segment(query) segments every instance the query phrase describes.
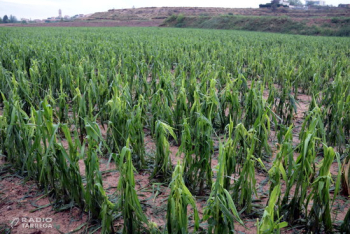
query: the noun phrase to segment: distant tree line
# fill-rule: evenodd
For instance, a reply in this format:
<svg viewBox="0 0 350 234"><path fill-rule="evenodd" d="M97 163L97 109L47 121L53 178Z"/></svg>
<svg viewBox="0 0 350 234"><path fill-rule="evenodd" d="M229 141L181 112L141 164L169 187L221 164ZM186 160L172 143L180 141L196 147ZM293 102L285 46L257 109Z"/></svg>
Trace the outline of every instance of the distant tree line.
<svg viewBox="0 0 350 234"><path fill-rule="evenodd" d="M270 3L262 4L259 5L260 8L272 8L272 10L276 10L279 7L289 7L285 5L279 0L271 0L271 2ZM293 6L301 6L303 5L301 1L299 0L288 0L289 4Z"/></svg>
<svg viewBox="0 0 350 234"><path fill-rule="evenodd" d="M0 16L0 23L15 23L19 21L17 20L16 16L10 15L10 17L9 17L6 15L4 15L2 19Z"/></svg>
<svg viewBox="0 0 350 234"><path fill-rule="evenodd" d="M289 0L290 5L295 6L301 6L304 4L299 0Z"/></svg>

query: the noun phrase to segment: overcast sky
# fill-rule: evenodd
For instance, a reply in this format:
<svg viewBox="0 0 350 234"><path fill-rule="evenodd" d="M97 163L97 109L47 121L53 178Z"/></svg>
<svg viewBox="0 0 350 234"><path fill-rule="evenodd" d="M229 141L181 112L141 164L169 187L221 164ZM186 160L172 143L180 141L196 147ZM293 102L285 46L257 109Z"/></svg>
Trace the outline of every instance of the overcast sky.
<svg viewBox="0 0 350 234"><path fill-rule="evenodd" d="M219 7L242 8L257 8L259 4L269 2L271 0L220 0L212 1L194 0L190 1L186 0L170 0L166 1L158 0L120 0L116 1L110 0L63 0L0 0L0 16L2 17L6 14L16 16L18 20L22 18L41 19L49 17L58 16L58 10L61 9L63 16L67 15L72 16L78 14L88 14L97 12L106 11L109 9L120 9L124 8L141 7L184 6L193 7ZM350 0L325 0L327 5L334 5L336 6L340 3L346 3L350 4Z"/></svg>

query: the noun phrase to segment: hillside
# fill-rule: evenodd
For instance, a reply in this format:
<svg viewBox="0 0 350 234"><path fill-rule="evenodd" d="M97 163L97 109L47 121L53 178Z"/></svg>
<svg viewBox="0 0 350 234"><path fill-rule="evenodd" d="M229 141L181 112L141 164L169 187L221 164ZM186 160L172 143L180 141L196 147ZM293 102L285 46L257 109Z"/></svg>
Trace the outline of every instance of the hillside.
<svg viewBox="0 0 350 234"><path fill-rule="evenodd" d="M350 9L342 8L315 8L307 10L297 9L277 9L275 12L270 9L248 8L214 8L192 7L148 7L146 8L124 9L112 9L105 12L98 12L88 17L88 20L117 20L121 21L138 20L144 20L165 19L172 15L182 14L186 16L216 16L226 14L249 16L285 16L293 18L328 17L350 17Z"/></svg>
<svg viewBox="0 0 350 234"><path fill-rule="evenodd" d="M330 18L322 17L324 18L294 18L283 16L242 16L226 15L205 17L187 16L173 16L168 18L162 25L163 26L171 27L190 28L222 29L227 29L253 31L270 32L307 35L339 36L350 36L350 18L346 17L340 18L336 17Z"/></svg>
<svg viewBox="0 0 350 234"><path fill-rule="evenodd" d="M342 8L333 8L327 7L304 9L296 9L280 8L274 11L270 9L248 8L212 8L190 7L150 7L146 8L126 9L112 9L105 12L98 12L85 19L89 22L114 22L125 23L130 26L134 26L141 22L147 22L151 26L180 27L202 28L215 29L229 29L255 31L274 32L309 35L344 36L350 36L350 9Z"/></svg>
<svg viewBox="0 0 350 234"><path fill-rule="evenodd" d="M160 27L206 28L209 29L226 29L283 33L309 35L342 36L350 36L350 8L324 7L306 9L301 9L279 8L274 11L266 8L262 9L256 8L216 8L210 7L206 8L202 7L148 7L144 8L124 9L111 9L105 12L98 12L93 14L88 17L66 22L43 23L27 24L0 24L3 27L45 27L49 26L54 27Z"/></svg>

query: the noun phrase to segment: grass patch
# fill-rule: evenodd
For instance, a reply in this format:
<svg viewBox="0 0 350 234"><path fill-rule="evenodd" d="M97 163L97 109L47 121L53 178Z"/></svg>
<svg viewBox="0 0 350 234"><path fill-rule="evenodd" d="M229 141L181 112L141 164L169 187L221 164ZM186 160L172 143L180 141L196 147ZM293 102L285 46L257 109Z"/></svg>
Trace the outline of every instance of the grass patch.
<svg viewBox="0 0 350 234"><path fill-rule="evenodd" d="M350 22L350 18L346 17L338 17L332 18L330 23L324 23L320 25L311 22L311 20L296 21L289 17L283 16L276 17L272 16L253 16L227 15L213 16L215 17L205 16L185 16L181 14L179 15L173 15L169 17L164 21L163 26L183 28L194 28L217 29L245 30L250 31L273 32L290 34L313 35L336 36L350 36L350 26L348 26Z"/></svg>

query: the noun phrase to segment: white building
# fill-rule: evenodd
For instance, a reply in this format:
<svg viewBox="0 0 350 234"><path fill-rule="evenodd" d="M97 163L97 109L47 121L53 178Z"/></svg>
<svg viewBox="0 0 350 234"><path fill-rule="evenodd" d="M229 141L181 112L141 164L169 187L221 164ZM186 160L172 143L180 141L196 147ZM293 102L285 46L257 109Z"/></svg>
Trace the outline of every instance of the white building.
<svg viewBox="0 0 350 234"><path fill-rule="evenodd" d="M289 6L290 5L288 0L280 0L279 3L280 4L285 6Z"/></svg>
<svg viewBox="0 0 350 234"><path fill-rule="evenodd" d="M326 5L325 1L319 0L306 0L306 5L322 6L325 6Z"/></svg>

